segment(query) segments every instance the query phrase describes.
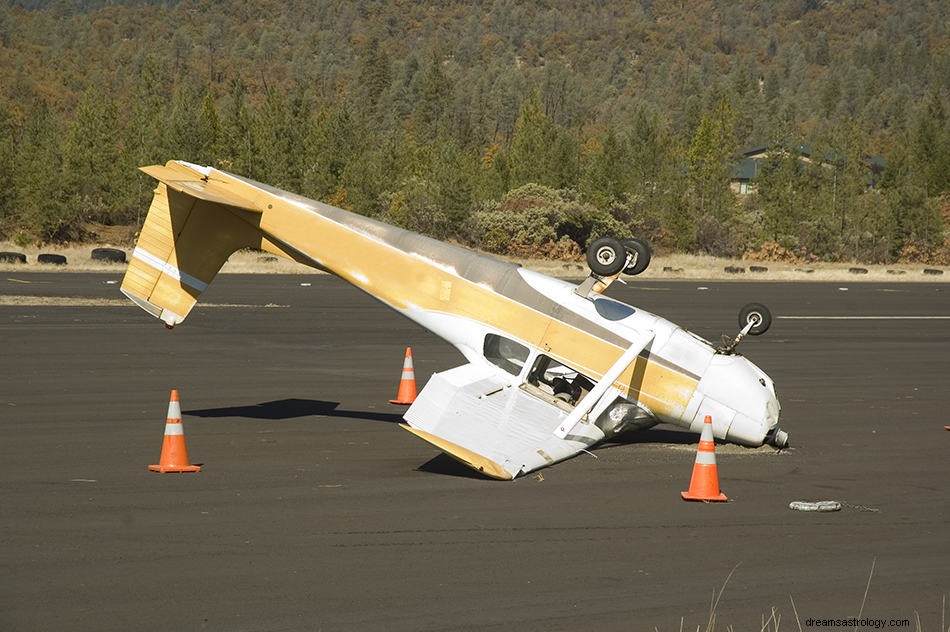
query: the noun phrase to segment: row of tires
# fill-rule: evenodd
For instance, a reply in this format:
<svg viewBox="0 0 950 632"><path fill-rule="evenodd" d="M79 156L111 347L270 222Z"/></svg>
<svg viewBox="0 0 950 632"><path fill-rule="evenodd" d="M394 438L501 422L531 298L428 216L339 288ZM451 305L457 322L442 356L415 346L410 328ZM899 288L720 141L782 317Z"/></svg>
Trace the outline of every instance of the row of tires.
<svg viewBox="0 0 950 632"><path fill-rule="evenodd" d="M90 256L92 260L97 261L113 263L126 263L126 252L115 248L102 247L93 249ZM67 260L66 256L59 254L43 253L36 256L37 263L52 265L67 265ZM14 252L0 252L0 263L27 264L27 257L24 253Z"/></svg>

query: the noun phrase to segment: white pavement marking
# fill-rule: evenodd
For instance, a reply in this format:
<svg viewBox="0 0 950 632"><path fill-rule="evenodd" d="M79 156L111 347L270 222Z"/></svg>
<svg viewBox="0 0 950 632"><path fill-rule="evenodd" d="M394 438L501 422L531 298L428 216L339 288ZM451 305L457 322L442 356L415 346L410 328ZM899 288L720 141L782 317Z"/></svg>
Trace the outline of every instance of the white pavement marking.
<svg viewBox="0 0 950 632"><path fill-rule="evenodd" d="M787 315L783 316L777 316L778 319L795 320L950 320L950 315L942 316L802 316Z"/></svg>

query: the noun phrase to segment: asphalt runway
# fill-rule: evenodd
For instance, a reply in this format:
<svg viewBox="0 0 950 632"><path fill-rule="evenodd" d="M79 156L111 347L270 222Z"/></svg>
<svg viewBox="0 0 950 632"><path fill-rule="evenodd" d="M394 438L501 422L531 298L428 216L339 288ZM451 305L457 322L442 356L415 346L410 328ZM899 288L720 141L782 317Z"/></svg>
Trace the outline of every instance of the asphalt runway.
<svg viewBox="0 0 950 632"><path fill-rule="evenodd" d="M686 630L705 629L715 596L715 630L775 630L810 629L809 619L879 618L932 632L950 624L950 413L950 284L651 282L611 288L610 294L669 318L711 340L735 331L738 307L752 300L770 305L776 320L767 335L746 340L740 349L774 378L793 447L783 452L717 446L720 483L729 504L686 503L679 496L689 483L697 436L656 428L513 482L483 480L396 425L402 410L386 402L395 395L406 345L411 345L420 388L431 374L462 363L456 350L342 282L329 276L220 275L186 322L171 332L118 294L119 274L9 273L0 276L1 305L0 460L0 630ZM170 389L180 389L188 451L200 474L160 475L146 469L159 458ZM843 501L836 514L790 511L791 500Z"/></svg>

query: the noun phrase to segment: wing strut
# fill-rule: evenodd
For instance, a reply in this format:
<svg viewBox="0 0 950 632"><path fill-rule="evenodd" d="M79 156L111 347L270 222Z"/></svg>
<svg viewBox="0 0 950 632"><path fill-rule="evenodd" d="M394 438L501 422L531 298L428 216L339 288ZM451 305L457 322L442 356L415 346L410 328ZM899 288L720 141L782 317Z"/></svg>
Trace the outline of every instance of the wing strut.
<svg viewBox="0 0 950 632"><path fill-rule="evenodd" d="M649 330L639 336L602 377L598 383L586 394L554 432L554 435L562 439L566 438L581 419L590 412L618 378L636 359L639 354L651 343L655 336L653 330Z"/></svg>

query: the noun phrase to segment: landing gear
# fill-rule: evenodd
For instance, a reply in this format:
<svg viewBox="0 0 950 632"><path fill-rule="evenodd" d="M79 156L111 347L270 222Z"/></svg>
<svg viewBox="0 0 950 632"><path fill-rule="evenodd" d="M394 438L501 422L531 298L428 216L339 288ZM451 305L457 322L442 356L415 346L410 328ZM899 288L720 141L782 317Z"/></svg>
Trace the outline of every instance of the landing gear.
<svg viewBox="0 0 950 632"><path fill-rule="evenodd" d="M751 303L744 306L740 311L738 317L739 326L743 329L751 323L747 333L751 335L760 335L765 333L769 328L772 322L772 317L768 308L761 304L757 303Z"/></svg>
<svg viewBox="0 0 950 632"><path fill-rule="evenodd" d="M626 268L627 254L624 245L621 241L613 237L604 237L592 242L587 251L587 262L592 272L598 276L607 277L617 275Z"/></svg>
<svg viewBox="0 0 950 632"><path fill-rule="evenodd" d="M575 288L575 293L588 299L591 293L600 294L622 273L630 275L638 275L648 268L651 257L651 249L647 242L634 238L622 240L612 237L603 237L591 243L586 252L586 257L591 273L587 279Z"/></svg>
<svg viewBox="0 0 950 632"><path fill-rule="evenodd" d="M598 276L607 277L616 275L622 272L629 275L637 275L646 270L649 265L651 256L651 249L645 241L634 238L627 239L622 241L614 237L604 237L592 242L587 251L587 262L592 272Z"/></svg>
<svg viewBox="0 0 950 632"><path fill-rule="evenodd" d="M765 333L769 328L772 322L772 315L766 306L758 303L750 303L739 309L738 322L741 329L735 338L731 340L724 336L722 345L717 348L717 352L728 355L733 354L741 341L747 335L757 336Z"/></svg>
<svg viewBox="0 0 950 632"><path fill-rule="evenodd" d="M643 272L648 268L651 258L651 251L650 247L645 241L635 238L631 238L622 241L623 246L630 258L627 267L622 271L629 276L637 275Z"/></svg>

